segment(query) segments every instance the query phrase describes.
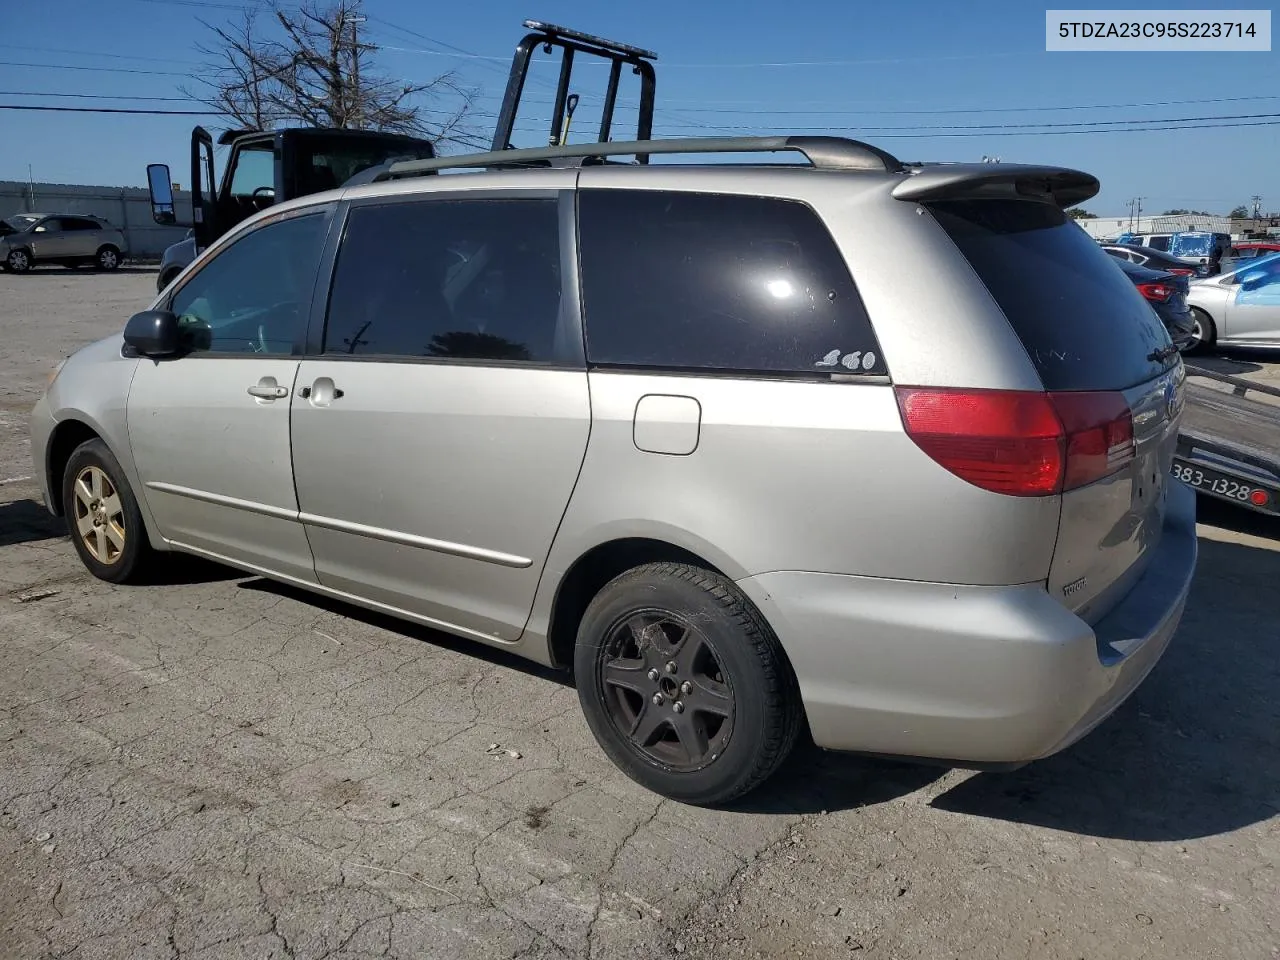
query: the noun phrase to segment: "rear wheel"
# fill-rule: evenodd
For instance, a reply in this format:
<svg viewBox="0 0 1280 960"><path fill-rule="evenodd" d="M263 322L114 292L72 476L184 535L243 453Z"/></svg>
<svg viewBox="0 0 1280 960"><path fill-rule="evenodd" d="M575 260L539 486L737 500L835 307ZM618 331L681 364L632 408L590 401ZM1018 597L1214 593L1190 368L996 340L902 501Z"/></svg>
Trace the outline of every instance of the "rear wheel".
<svg viewBox="0 0 1280 960"><path fill-rule="evenodd" d="M154 556L136 499L120 465L105 443L95 438L80 445L72 454L64 471L62 483L63 506L70 536L83 563L94 576L113 583L139 582L143 579Z"/></svg>
<svg viewBox="0 0 1280 960"><path fill-rule="evenodd" d="M107 245L101 248L97 253L96 258L96 264L98 268L104 271L112 271L118 268L120 264L120 253L118 249L113 246Z"/></svg>
<svg viewBox="0 0 1280 960"><path fill-rule="evenodd" d="M1188 354L1201 353L1211 348L1216 341L1216 327L1211 317L1204 311L1197 307L1192 307L1193 328L1191 338L1183 348L1183 353Z"/></svg>
<svg viewBox="0 0 1280 960"><path fill-rule="evenodd" d="M591 602L579 628L575 657L579 699L592 733L611 760L632 779L660 795L695 804L721 804L741 796L763 783L788 756L798 736L802 714L798 686L775 634L729 579L688 564L658 563L638 567L612 580Z"/></svg>
<svg viewBox="0 0 1280 960"><path fill-rule="evenodd" d="M31 257L27 250L20 248L10 250L6 258L6 265L11 272L18 273L23 273L27 272L31 269L32 263Z"/></svg>

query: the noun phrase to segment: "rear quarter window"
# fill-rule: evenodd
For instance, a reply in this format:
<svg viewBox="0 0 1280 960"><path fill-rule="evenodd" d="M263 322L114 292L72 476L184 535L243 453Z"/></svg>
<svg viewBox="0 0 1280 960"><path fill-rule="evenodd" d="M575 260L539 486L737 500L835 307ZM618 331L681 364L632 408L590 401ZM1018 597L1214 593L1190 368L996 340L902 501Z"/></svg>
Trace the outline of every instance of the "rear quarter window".
<svg viewBox="0 0 1280 960"><path fill-rule="evenodd" d="M934 201L926 206L975 270L1023 343L1047 390L1122 390L1163 374L1177 364L1177 356L1156 357L1171 342L1162 322L1117 263L1105 253L1057 207L1047 203L1008 199Z"/></svg>
<svg viewBox="0 0 1280 960"><path fill-rule="evenodd" d="M888 371L869 319L838 248L815 212L805 204L777 198L663 191L598 189L579 192L579 228L588 361L593 364L750 373L883 375Z"/></svg>

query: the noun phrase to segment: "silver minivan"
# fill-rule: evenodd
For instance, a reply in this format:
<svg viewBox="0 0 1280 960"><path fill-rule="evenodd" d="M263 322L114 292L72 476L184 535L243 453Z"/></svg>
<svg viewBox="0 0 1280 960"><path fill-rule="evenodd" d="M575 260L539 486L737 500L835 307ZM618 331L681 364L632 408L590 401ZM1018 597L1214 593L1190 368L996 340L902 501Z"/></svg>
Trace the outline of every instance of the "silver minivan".
<svg viewBox="0 0 1280 960"><path fill-rule="evenodd" d="M1017 766L1066 748L1104 720L1153 669L1178 625L1196 562L1194 494L1169 475L1185 394L1181 361L1159 320L1107 255L1062 212L1098 192L1096 179L1072 170L1012 165L905 165L872 146L831 137L581 145L398 164L380 181L277 205L224 236L123 331L66 359L31 417L33 451L50 511L65 518L75 547L92 574L116 583L138 580L164 551L187 552L573 670L587 723L604 751L626 774L660 794L696 804L724 803L765 781L805 729L820 747L972 766ZM706 163L710 152L801 153L808 164ZM695 154L696 163L622 164L603 155Z"/></svg>

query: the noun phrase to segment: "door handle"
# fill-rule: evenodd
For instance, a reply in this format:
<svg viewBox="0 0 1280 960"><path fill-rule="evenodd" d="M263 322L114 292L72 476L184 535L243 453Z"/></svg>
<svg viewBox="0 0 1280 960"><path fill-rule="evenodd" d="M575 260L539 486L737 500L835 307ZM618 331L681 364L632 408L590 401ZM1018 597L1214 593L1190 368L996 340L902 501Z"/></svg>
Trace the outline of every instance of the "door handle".
<svg viewBox="0 0 1280 960"><path fill-rule="evenodd" d="M299 396L310 401L313 406L329 406L333 400L342 398L346 392L336 386L330 377L320 377L315 380L310 387L304 386L298 392Z"/></svg>
<svg viewBox="0 0 1280 960"><path fill-rule="evenodd" d="M288 389L279 385L273 377L263 377L257 384L247 388L247 394L261 400L272 400L282 398L288 395Z"/></svg>

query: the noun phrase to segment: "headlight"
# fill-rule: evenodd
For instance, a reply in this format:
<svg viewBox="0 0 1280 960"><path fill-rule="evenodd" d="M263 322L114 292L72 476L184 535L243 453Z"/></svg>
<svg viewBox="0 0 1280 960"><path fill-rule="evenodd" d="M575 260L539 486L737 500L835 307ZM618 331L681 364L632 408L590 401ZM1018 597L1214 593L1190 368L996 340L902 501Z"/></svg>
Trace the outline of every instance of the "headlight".
<svg viewBox="0 0 1280 960"><path fill-rule="evenodd" d="M47 387L52 385L69 358L70 357L63 357L49 373L47 381Z"/></svg>

